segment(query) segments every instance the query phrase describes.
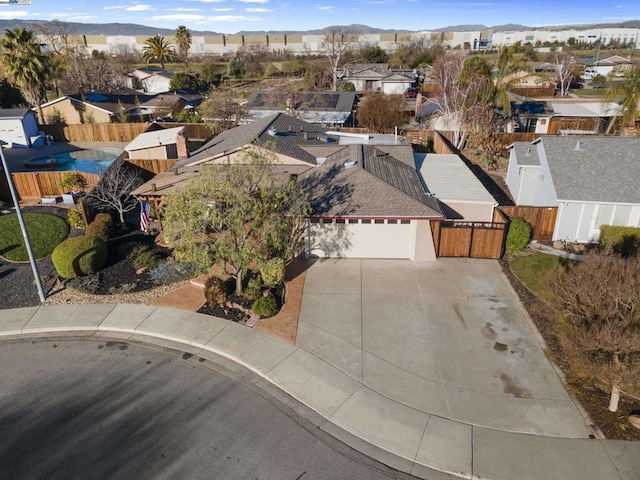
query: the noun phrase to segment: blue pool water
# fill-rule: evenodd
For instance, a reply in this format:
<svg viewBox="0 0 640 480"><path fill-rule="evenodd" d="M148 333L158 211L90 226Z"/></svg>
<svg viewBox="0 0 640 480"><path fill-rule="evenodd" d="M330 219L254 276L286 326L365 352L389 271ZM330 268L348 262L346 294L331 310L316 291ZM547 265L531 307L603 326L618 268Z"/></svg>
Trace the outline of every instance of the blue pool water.
<svg viewBox="0 0 640 480"><path fill-rule="evenodd" d="M61 153L28 161L24 164L31 169L35 170L60 171L79 171L87 173L102 174L107 168L124 150L116 148L95 148Z"/></svg>

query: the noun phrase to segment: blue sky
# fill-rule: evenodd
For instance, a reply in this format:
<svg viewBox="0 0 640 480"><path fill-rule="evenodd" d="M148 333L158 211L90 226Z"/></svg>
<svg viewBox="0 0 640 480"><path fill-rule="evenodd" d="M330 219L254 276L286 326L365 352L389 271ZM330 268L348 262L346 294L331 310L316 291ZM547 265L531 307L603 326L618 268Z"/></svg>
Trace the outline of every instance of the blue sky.
<svg viewBox="0 0 640 480"><path fill-rule="evenodd" d="M49 20L55 19L85 23L133 23L173 29L180 24L194 30L206 30L224 33L233 33L243 30L267 31L272 30L305 30L321 28L331 25L365 24L373 27L391 29L426 30L452 25L469 24L482 24L490 26L508 23L516 23L533 26L611 22L640 19L640 1L621 0L617 1L601 0L508 1L382 0L124 0L32 0L30 5L12 6L1 4L9 0L0 0L0 20L13 18Z"/></svg>

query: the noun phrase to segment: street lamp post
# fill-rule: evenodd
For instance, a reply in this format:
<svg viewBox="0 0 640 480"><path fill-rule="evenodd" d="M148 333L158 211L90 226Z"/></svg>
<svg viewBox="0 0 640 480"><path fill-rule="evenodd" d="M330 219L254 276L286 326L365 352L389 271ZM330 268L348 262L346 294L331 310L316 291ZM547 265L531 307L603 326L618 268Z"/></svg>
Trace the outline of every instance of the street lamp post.
<svg viewBox="0 0 640 480"><path fill-rule="evenodd" d="M12 178L6 161L1 142L0 144L0 155L7 180L11 194L24 240L26 249L28 254L38 292L41 303L45 303L45 296L39 274L37 265L35 260L26 228L20 207L18 198Z"/></svg>

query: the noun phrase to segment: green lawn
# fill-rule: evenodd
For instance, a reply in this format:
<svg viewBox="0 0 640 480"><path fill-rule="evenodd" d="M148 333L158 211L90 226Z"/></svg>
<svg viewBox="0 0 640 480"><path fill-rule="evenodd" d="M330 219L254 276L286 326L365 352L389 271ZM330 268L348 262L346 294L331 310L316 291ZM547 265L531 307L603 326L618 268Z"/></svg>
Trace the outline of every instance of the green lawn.
<svg viewBox="0 0 640 480"><path fill-rule="evenodd" d="M54 248L69 235L69 226L65 220L54 215L39 213L23 213L25 223L35 258L42 258L51 254ZM15 214L0 215L0 256L11 261L28 261L28 255L24 243L17 215Z"/></svg>
<svg viewBox="0 0 640 480"><path fill-rule="evenodd" d="M568 261L556 256L544 254L538 254L536 255L524 256L514 259L511 263L512 270L521 282L535 294L540 298L552 302L553 294L543 283L553 270L560 267Z"/></svg>

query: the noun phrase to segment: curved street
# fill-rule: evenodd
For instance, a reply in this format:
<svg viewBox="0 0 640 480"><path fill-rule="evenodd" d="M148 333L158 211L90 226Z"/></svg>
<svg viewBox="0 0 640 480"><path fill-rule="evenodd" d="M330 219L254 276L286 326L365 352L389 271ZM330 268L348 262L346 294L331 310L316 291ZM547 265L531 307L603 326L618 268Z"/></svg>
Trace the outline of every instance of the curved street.
<svg viewBox="0 0 640 480"><path fill-rule="evenodd" d="M186 354L183 358L161 351L123 342L48 339L32 341L4 341L0 351L0 478L11 479L160 479L164 478L203 479L370 479L409 478L352 450L299 418L285 406L250 385L245 385L221 373L221 368Z"/></svg>

